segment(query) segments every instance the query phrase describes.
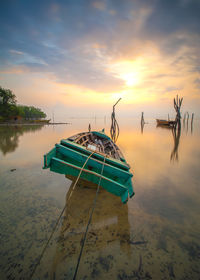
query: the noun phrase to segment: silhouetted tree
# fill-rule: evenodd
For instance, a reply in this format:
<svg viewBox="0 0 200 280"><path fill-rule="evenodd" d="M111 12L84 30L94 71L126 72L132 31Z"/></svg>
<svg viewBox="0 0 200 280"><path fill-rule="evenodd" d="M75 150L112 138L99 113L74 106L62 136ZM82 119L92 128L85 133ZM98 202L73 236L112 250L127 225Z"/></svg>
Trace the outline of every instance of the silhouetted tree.
<svg viewBox="0 0 200 280"><path fill-rule="evenodd" d="M41 109L31 106L17 105L16 102L17 102L15 94L13 94L11 90L0 87L0 121L2 121L10 119L10 117L21 116L22 118L29 119L39 119L44 118L47 116L46 115Z"/></svg>
<svg viewBox="0 0 200 280"><path fill-rule="evenodd" d="M16 99L15 93L14 95L10 89L5 89L0 86L0 104L6 106L4 105L12 104L16 104L17 100Z"/></svg>
<svg viewBox="0 0 200 280"><path fill-rule="evenodd" d="M19 112L18 111L16 104L16 97L12 92L11 90L0 87L0 120L4 120L10 117L11 116L15 115Z"/></svg>

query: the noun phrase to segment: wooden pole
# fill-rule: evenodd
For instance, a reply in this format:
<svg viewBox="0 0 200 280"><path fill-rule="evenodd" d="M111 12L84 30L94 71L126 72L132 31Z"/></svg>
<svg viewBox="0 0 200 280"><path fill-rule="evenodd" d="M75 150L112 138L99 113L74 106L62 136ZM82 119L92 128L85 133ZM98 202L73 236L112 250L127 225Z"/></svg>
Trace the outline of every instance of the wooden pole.
<svg viewBox="0 0 200 280"><path fill-rule="evenodd" d="M121 99L120 97L117 102L113 105L113 111L111 115L111 125L110 132L111 138L115 144L115 142L116 142L119 135L119 126L116 120L115 115L115 107Z"/></svg>
<svg viewBox="0 0 200 280"><path fill-rule="evenodd" d="M175 99L174 97L174 106L176 113L176 117L175 122L176 120L176 124L175 126L179 125L178 126L179 129L181 127L181 123L180 119L181 121L181 116L180 109L182 104L183 98L178 98L178 94Z"/></svg>
<svg viewBox="0 0 200 280"><path fill-rule="evenodd" d="M193 132L193 125L194 113L192 113L191 122L191 135Z"/></svg>

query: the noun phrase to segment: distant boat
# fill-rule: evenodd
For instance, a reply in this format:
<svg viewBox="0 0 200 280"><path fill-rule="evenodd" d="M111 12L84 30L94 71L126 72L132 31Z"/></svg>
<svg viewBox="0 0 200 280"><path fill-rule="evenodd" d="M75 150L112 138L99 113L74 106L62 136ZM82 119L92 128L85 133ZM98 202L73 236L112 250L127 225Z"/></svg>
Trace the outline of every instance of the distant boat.
<svg viewBox="0 0 200 280"><path fill-rule="evenodd" d="M66 139L61 140L60 144L56 144L54 148L48 153L44 155L44 169L48 168L52 171L62 174L69 174L75 177L77 177L81 171L80 179L81 178L96 184L99 184L110 193L120 196L123 203L127 202L128 198L134 195L132 180L131 181L133 174L129 171L130 167L126 161L122 153L116 144L103 131L82 132Z"/></svg>
<svg viewBox="0 0 200 280"><path fill-rule="evenodd" d="M157 126L163 126L174 127L176 123L176 121L166 120L156 119L157 123Z"/></svg>

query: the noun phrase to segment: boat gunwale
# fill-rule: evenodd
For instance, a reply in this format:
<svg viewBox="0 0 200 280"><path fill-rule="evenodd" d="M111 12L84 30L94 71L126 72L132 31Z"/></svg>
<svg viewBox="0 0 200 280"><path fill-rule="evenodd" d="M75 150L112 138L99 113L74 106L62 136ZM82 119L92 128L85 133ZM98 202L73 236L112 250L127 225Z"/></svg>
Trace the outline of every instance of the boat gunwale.
<svg viewBox="0 0 200 280"><path fill-rule="evenodd" d="M123 168L128 171L130 168L130 167L126 161L121 161L115 158L111 157L109 157L109 155L101 153L102 152L96 151L95 152L92 156L93 159L95 158L93 156L98 155L103 158L104 157L106 157L107 160L114 163L122 168ZM82 151L87 152L87 154L89 154L93 152L92 150L88 149L85 147L77 143L74 143L74 141L71 141L67 139L62 139L60 143L63 147L75 147L79 149L79 151L78 151L75 149L72 150L79 152ZM59 145L60 144L57 144L55 145ZM65 143L66 145L66 146L64 145ZM68 145L69 143L69 146Z"/></svg>
<svg viewBox="0 0 200 280"><path fill-rule="evenodd" d="M125 174L129 175L129 177L133 177L133 175L129 170L125 170L121 168L108 163L105 160L105 164L104 162L93 157L94 154L95 156L95 152L91 157L90 160L92 160L101 164L103 164L111 168L113 168L117 170L115 171L119 171L124 173ZM70 149L73 153L74 152L82 156L88 157L86 156L88 155L83 154L80 152L73 149L71 149L69 148L71 147L67 147L60 144L56 144L56 147L63 149L63 148L66 149Z"/></svg>
<svg viewBox="0 0 200 280"><path fill-rule="evenodd" d="M159 123L164 125L164 124L168 125L177 123L175 122L177 121L170 120L156 119L157 123L159 124Z"/></svg>

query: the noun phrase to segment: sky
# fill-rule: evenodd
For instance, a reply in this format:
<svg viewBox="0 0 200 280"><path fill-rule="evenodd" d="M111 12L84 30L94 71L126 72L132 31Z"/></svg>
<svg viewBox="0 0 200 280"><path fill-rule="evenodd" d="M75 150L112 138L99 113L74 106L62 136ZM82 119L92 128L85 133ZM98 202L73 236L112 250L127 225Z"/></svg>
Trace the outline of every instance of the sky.
<svg viewBox="0 0 200 280"><path fill-rule="evenodd" d="M43 0L1 0L0 19L0 86L11 89L16 96L19 104L36 106L41 108L51 117L53 112L56 120L64 120L70 117L90 117L96 115L100 117L111 113L113 104L121 97L122 98L117 108L119 114L130 117L140 115L142 111L147 115L164 117L167 113L174 114L173 99L177 94L183 98L182 111L193 112L200 117L200 8L200 0L194 0L90 0L64 0L59 1Z"/></svg>

